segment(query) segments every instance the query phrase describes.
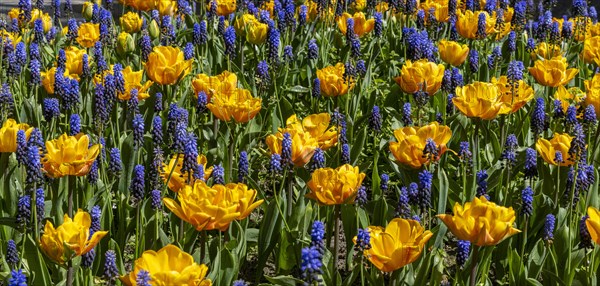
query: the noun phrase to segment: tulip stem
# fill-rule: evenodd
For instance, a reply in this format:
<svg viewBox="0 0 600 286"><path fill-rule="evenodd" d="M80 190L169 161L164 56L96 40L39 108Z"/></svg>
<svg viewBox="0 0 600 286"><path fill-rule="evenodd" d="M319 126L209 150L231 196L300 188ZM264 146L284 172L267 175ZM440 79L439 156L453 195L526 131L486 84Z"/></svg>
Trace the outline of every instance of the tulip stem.
<svg viewBox="0 0 600 286"><path fill-rule="evenodd" d="M287 215L289 218L292 214L293 198L293 174L294 173L290 172L290 176L288 179L288 183L287 190L288 188L287 201L287 205L286 207L287 211Z"/></svg>
<svg viewBox="0 0 600 286"><path fill-rule="evenodd" d="M73 218L73 196L74 190L76 187L76 177L74 176L68 176L68 213L71 218Z"/></svg>
<svg viewBox="0 0 600 286"><path fill-rule="evenodd" d="M201 231L200 246L200 261L203 262L205 257L206 249L206 247L207 235L205 230Z"/></svg>
<svg viewBox="0 0 600 286"><path fill-rule="evenodd" d="M334 242L333 259L334 257L333 264L333 268L334 270L332 275L333 275L332 281L333 281L332 285L337 285L338 263L339 258L338 255L339 239L340 217L340 210L341 205L337 204L334 208L334 220L335 224L334 229Z"/></svg>
<svg viewBox="0 0 600 286"><path fill-rule="evenodd" d="M479 247L475 246L473 251L472 262L470 280L470 286L475 286L477 282L477 271L478 261Z"/></svg>
<svg viewBox="0 0 600 286"><path fill-rule="evenodd" d="M68 266L67 275L66 286L71 286L73 285L74 271L72 264L72 261L69 261Z"/></svg>

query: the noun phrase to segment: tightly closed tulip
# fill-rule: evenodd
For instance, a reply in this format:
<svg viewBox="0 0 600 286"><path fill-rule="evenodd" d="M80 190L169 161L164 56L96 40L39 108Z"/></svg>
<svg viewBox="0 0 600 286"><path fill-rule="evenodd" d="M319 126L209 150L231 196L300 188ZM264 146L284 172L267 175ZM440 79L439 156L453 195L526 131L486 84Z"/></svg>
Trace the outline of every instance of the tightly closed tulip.
<svg viewBox="0 0 600 286"><path fill-rule="evenodd" d="M124 32L121 32L117 37L117 46L116 46L118 54L124 55L133 52L135 49L135 43L132 36L128 33Z"/></svg>
<svg viewBox="0 0 600 286"><path fill-rule="evenodd" d="M477 33L479 17L480 14L484 14L486 19L486 35L490 35L497 32L495 28L496 24L496 14L495 12L490 15L484 11L478 11L474 12L470 10L465 11L464 14L461 10L457 10L457 18L456 27L459 34L463 37L469 39L477 39Z"/></svg>
<svg viewBox="0 0 600 286"><path fill-rule="evenodd" d="M568 65L566 58L562 57L555 57L549 60L539 60L535 61L534 66L528 68L529 72L536 80L540 84L545 86L556 87L569 83L578 73L578 69L576 68L567 69Z"/></svg>
<svg viewBox="0 0 600 286"><path fill-rule="evenodd" d="M97 144L89 146L89 138L87 135L80 133L74 136L69 136L65 133L58 138L50 141L46 141L45 145L47 152L42 160L43 170L49 177L56 178L70 175L79 176L84 176L88 174L92 165L96 159L100 151L101 146Z"/></svg>
<svg viewBox="0 0 600 286"><path fill-rule="evenodd" d="M210 102L212 95L220 93L230 93L237 89L238 83L237 77L235 74L228 71L225 71L220 74L215 76L209 76L205 74L199 74L192 80L192 84L194 91L194 97L197 99L199 91L203 91L207 96L207 100Z"/></svg>
<svg viewBox="0 0 600 286"><path fill-rule="evenodd" d="M207 108L213 113L213 115L219 119L227 122L232 120L238 123L245 123L251 120L260 112L261 108L262 99L253 97L248 89L236 89L229 93L219 93L212 96L211 102L207 104Z"/></svg>
<svg viewBox="0 0 600 286"><path fill-rule="evenodd" d="M207 10L210 10L210 6L213 1L215 2L217 8L217 12L216 10L218 16L227 16L230 14L235 12L236 8L236 0L210 0L208 5L207 6Z"/></svg>
<svg viewBox="0 0 600 286"><path fill-rule="evenodd" d="M186 285L209 286L212 284L210 279L205 278L209 268L203 264L197 264L192 256L178 248L177 246L170 244L157 251L149 250L145 251L140 258L135 260L133 269L130 273L119 278L125 285L132 286L137 285L136 280L140 271L147 271L150 278L151 285Z"/></svg>
<svg viewBox="0 0 600 286"><path fill-rule="evenodd" d="M446 145L450 140L452 133L448 126L441 125L437 122L433 122L428 125L420 127L404 127L393 131L397 142L389 142L389 149L397 161L412 168L419 168L425 164L429 164L430 159L422 155L427 141L430 137L435 143L438 150L438 156L440 156L447 151ZM435 159L439 161L439 157Z"/></svg>
<svg viewBox="0 0 600 286"><path fill-rule="evenodd" d="M589 232L592 239L596 244L600 244L600 211L594 207L590 206L587 210L588 217L585 222L588 232Z"/></svg>
<svg viewBox="0 0 600 286"><path fill-rule="evenodd" d="M584 41L584 46L582 54L582 56L585 62L589 64L594 64L598 66L600 66L600 36L594 36L596 37L589 38Z"/></svg>
<svg viewBox="0 0 600 286"><path fill-rule="evenodd" d="M534 98L533 88L526 83L525 81L521 80L517 81L512 87L508 80L507 76L501 76L499 79L492 78L492 83L497 85L500 95L499 100L504 104L504 108L501 110L501 114L513 113L517 111Z"/></svg>
<svg viewBox="0 0 600 286"><path fill-rule="evenodd" d="M159 46L154 48L148 57L148 61L145 64L145 69L149 78L155 82L162 85L169 85L176 84L179 80L190 72L193 59L188 60L184 60L184 55L180 48L168 46Z"/></svg>
<svg viewBox="0 0 600 286"><path fill-rule="evenodd" d="M243 16L236 19L234 26L237 33L243 37L245 37L247 41L253 44L258 45L264 43L267 34L268 26L267 24L262 23L251 14L244 14Z"/></svg>
<svg viewBox="0 0 600 286"><path fill-rule="evenodd" d="M425 245L432 236L432 232L423 228L418 221L400 218L393 218L385 228L378 226L368 226L371 248L363 251L364 256L376 267L383 272L392 272L401 268L413 262L419 258ZM353 240L356 245L356 237Z"/></svg>
<svg viewBox="0 0 600 286"><path fill-rule="evenodd" d="M152 81L147 81L144 83L142 83L143 75L143 70L137 71L133 71L131 67L127 66L122 70L122 74L125 81L125 93L118 93L118 99L126 101L131 98L131 91L135 88L138 92L138 100L142 100L146 99L150 96L148 92L153 83Z"/></svg>
<svg viewBox="0 0 600 286"><path fill-rule="evenodd" d="M338 63L334 66L328 66L316 72L320 82L321 95L329 97L335 97L347 94L348 91L354 87L354 82L347 83L349 82L344 79L345 67L343 63Z"/></svg>
<svg viewBox="0 0 600 286"><path fill-rule="evenodd" d="M15 152L17 148L17 134L19 130L23 130L26 135L26 139L28 140L30 135L33 130L33 127L29 127L29 125L24 123L18 123L13 119L7 119L0 130L0 153L6 153Z"/></svg>
<svg viewBox="0 0 600 286"><path fill-rule="evenodd" d="M596 111L597 116L600 116L600 73L596 73L590 80L585 80L584 83L586 90L585 104L589 105L593 105Z"/></svg>
<svg viewBox="0 0 600 286"><path fill-rule="evenodd" d="M507 208L488 201L484 195L479 198L475 197L472 202L467 202L463 207L457 202L454 207L453 211L454 215L444 214L437 215L457 238L461 240L467 240L478 246L490 246L495 245L501 242L505 239L521 231L513 227L515 219L515 213L512 207Z"/></svg>
<svg viewBox="0 0 600 286"><path fill-rule="evenodd" d="M53 261L59 264L63 264L73 258L87 253L93 249L108 232L106 231L96 231L90 237L91 216L87 213L79 209L72 220L66 213L64 216L62 225L55 228L51 221L47 220L44 228L44 232L40 239L40 247L44 254Z"/></svg>
<svg viewBox="0 0 600 286"><path fill-rule="evenodd" d="M354 20L354 32L358 37L362 37L370 32L374 29L375 19L366 20L364 13L358 12L351 16L349 13L344 13L339 17L338 17L336 21L339 29L345 35L347 31L347 20L351 18Z"/></svg>
<svg viewBox="0 0 600 286"><path fill-rule="evenodd" d="M575 163L569 158L571 157L568 152L570 148L573 137L566 133L562 134L558 133L555 133L553 138L549 140L542 138L538 139L536 143L536 147L537 151L548 164L564 166L569 166ZM560 152L562 154L563 162L559 164L555 163L555 158L556 152Z"/></svg>
<svg viewBox="0 0 600 286"><path fill-rule="evenodd" d="M305 196L316 201L320 204L325 205L353 204L358 191L366 174L360 172L359 168L348 164L344 164L336 169L326 168L317 169L312 173L311 178L307 185L311 192Z"/></svg>
<svg viewBox="0 0 600 286"><path fill-rule="evenodd" d="M141 19L137 13L133 12L129 12L120 17L120 19L121 27L124 32L131 33L135 33L140 31L142 27L143 23L143 19Z"/></svg>
<svg viewBox="0 0 600 286"><path fill-rule="evenodd" d="M80 49L74 46L71 46L65 49L66 60L65 67L69 74L81 75L83 71L83 57L86 53L85 49Z"/></svg>
<svg viewBox="0 0 600 286"><path fill-rule="evenodd" d="M248 216L255 208L262 204L263 200L255 201L256 191L248 188L245 184L239 183L238 184L230 183L226 185L220 185L216 184L211 187L207 186L203 181L199 180L192 186L186 186L178 191L177 197L179 203L170 198L164 198L163 201L166 207L170 209L178 217L194 226L198 231L205 230L218 230L225 231L233 220L242 220Z"/></svg>
<svg viewBox="0 0 600 286"><path fill-rule="evenodd" d="M535 50L531 52L531 57L534 58L538 57L538 56L544 59L550 59L555 57L559 57L563 54L559 45L551 44L549 44L545 42L541 42L536 46Z"/></svg>
<svg viewBox="0 0 600 286"><path fill-rule="evenodd" d="M56 73L57 67L52 67L52 68L45 72L41 72L40 75L42 79L42 84L44 88L48 94L54 94L55 77ZM64 77L74 78L75 74L71 75L67 69L63 74Z"/></svg>
<svg viewBox="0 0 600 286"><path fill-rule="evenodd" d="M400 75L394 79L396 82L404 92L412 94L420 90L424 90L431 96L435 94L441 87L443 77L445 68L444 68L443 64L437 64L424 59L413 62L407 59L401 70Z"/></svg>
<svg viewBox="0 0 600 286"><path fill-rule="evenodd" d="M559 86L553 98L560 100L562 108L565 113L570 105L578 106L582 103L585 98L587 104L593 104L593 97L586 97L586 95L580 88L576 87L572 87L568 89L563 86ZM600 107L600 103L596 106Z"/></svg>
<svg viewBox="0 0 600 286"><path fill-rule="evenodd" d="M454 66L459 66L463 64L469 54L469 50L468 46L464 44L462 45L456 42L452 41L440 40L438 47L441 59L445 62Z"/></svg>
<svg viewBox="0 0 600 286"><path fill-rule="evenodd" d="M163 163L161 172L161 176L163 180L173 192L177 192L188 184L188 173L181 172L182 164L183 166L184 154L177 154L172 157L168 165ZM206 157L201 153L197 158L197 163L203 167L204 173L204 179L205 181L209 179L212 173L213 167L207 168L206 169L207 161ZM193 182L189 184L189 185L193 185L196 180L193 176L193 171L191 176Z"/></svg>
<svg viewBox="0 0 600 286"><path fill-rule="evenodd" d="M76 40L82 47L89 48L93 47L95 43L99 40L100 37L99 24L89 23L84 23L79 26L78 31L78 36Z"/></svg>

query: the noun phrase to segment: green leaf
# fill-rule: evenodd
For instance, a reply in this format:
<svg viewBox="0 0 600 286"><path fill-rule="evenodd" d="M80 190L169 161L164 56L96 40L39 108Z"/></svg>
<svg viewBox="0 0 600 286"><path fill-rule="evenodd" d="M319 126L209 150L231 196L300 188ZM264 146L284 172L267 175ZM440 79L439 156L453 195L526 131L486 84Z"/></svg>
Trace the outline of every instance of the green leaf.
<svg viewBox="0 0 600 286"><path fill-rule="evenodd" d="M310 88L298 85L294 86L293 86L286 89L286 91L288 91L296 93L308 93L310 92Z"/></svg>
<svg viewBox="0 0 600 286"><path fill-rule="evenodd" d="M290 286L303 285L304 283L305 282L301 280L288 275L284 276L280 275L280 276L271 277L267 276L265 276L265 280L266 279L270 282L276 285L283 286ZM261 285L270 285L268 284L258 284Z"/></svg>

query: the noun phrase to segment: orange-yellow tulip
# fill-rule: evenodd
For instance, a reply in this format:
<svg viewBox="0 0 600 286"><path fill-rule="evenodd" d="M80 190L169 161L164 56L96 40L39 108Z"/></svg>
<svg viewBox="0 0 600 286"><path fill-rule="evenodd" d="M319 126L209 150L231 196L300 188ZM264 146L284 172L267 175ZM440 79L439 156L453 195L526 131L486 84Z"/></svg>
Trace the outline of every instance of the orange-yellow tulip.
<svg viewBox="0 0 600 286"><path fill-rule="evenodd" d="M216 5L216 12L218 16L227 16L230 14L235 12L236 8L236 0L211 0L207 6L207 9L210 10L211 5Z"/></svg>
<svg viewBox="0 0 600 286"><path fill-rule="evenodd" d="M99 24L89 23L84 23L79 26L78 31L78 36L76 40L82 47L89 48L93 47L100 37Z"/></svg>
<svg viewBox="0 0 600 286"><path fill-rule="evenodd" d="M555 87L566 84L572 80L578 73L578 69L576 68L567 69L568 65L566 58L562 57L553 57L555 58L544 60L539 60L535 61L534 66L528 68L529 71L539 84L546 86Z"/></svg>
<svg viewBox="0 0 600 286"><path fill-rule="evenodd" d="M453 41L440 40L438 47L441 59L445 62L454 66L458 66L462 65L465 61L469 53L469 49L467 45L463 44L463 45Z"/></svg>
<svg viewBox="0 0 600 286"><path fill-rule="evenodd" d="M587 104L593 104L593 97L586 98L586 94L578 87L572 87L568 89L563 86L559 86L554 96L554 98L561 101L562 108L565 113L570 105L579 106L585 98ZM598 105L600 108L600 101Z"/></svg>
<svg viewBox="0 0 600 286"><path fill-rule="evenodd" d="M391 272L399 269L415 261L420 256L425 245L432 236L432 232L423 228L418 221L400 218L393 218L385 228L378 226L369 226L368 229L370 240L371 248L363 251L364 256L376 267L383 272ZM357 237L354 237L353 242L357 244Z"/></svg>
<svg viewBox="0 0 600 286"><path fill-rule="evenodd" d="M178 217L194 226L198 231L205 230L218 230L225 231L233 220L244 220L255 208L262 204L263 200L255 201L256 195L256 191L248 188L245 184L240 183L236 184L232 183L225 185L216 184L211 187L207 186L203 181L199 180L192 186L187 185L177 193L178 202L170 198L164 198L163 201L166 207L170 209Z"/></svg>
<svg viewBox="0 0 600 286"><path fill-rule="evenodd" d="M568 152L570 148L573 137L566 133L562 134L558 133L555 133L553 138L549 140L543 138L539 138L536 143L536 147L537 151L548 164L564 166L569 166L575 163L569 158L571 157ZM557 152L561 153L563 160L559 165L555 160Z"/></svg>
<svg viewBox="0 0 600 286"><path fill-rule="evenodd" d="M43 170L49 177L56 178L70 175L79 176L83 176L88 174L92 165L96 159L100 152L100 144L95 144L90 147L89 142L89 138L87 135L80 133L74 136L70 136L65 133L58 138L50 141L46 141L45 145L47 152L42 160Z"/></svg>
<svg viewBox="0 0 600 286"><path fill-rule="evenodd" d="M207 108L213 113L213 115L219 119L227 122L232 120L238 123L246 123L255 117L261 110L262 99L253 97L248 89L235 89L229 93L218 93L212 96L211 102L207 104Z"/></svg>
<svg viewBox="0 0 600 286"><path fill-rule="evenodd" d="M374 29L375 19L371 19L367 20L363 12L358 12L353 15L348 13L344 13L339 17L338 17L336 21L339 29L345 36L347 29L347 20L352 18L354 22L354 32L358 37L362 37L370 32Z"/></svg>
<svg viewBox="0 0 600 286"><path fill-rule="evenodd" d="M74 46L69 47L64 49L66 57L65 67L69 74L81 75L83 71L83 57L86 53L84 49L80 49ZM76 77L75 75L71 77Z"/></svg>
<svg viewBox="0 0 600 286"><path fill-rule="evenodd" d="M187 185L193 185L196 180L193 175L193 171L189 174L181 171L183 164L184 154L175 154L171 159L168 165L163 163L161 172L161 176L163 180L167 185L173 192L178 192L179 190ZM203 177L205 181L209 179L212 173L213 167L207 168L207 160L205 156L200 153L197 157L197 163L201 166L204 173ZM191 184L188 180L190 176L192 180Z"/></svg>
<svg viewBox="0 0 600 286"><path fill-rule="evenodd" d="M0 130L0 153L4 153L15 152L17 148L17 134L19 130L23 130L26 136L26 140L28 140L30 135L33 130L33 127L31 127L27 124L23 123L18 124L14 119L7 119L4 123Z"/></svg>
<svg viewBox="0 0 600 286"><path fill-rule="evenodd" d="M457 238L461 240L467 240L478 246L490 246L495 245L501 242L505 239L521 231L512 226L516 218L515 213L512 207L507 208L488 201L484 195L480 198L475 197L472 202L467 202L463 207L457 201L453 210L453 215L445 214L441 214L437 215Z"/></svg>
<svg viewBox="0 0 600 286"><path fill-rule="evenodd" d="M421 1L420 7L425 11L426 15L426 22L428 18L431 10L434 9L434 14L435 19L439 22L446 22L449 20L449 16L448 1L444 0L427 0L425 1Z"/></svg>
<svg viewBox="0 0 600 286"><path fill-rule="evenodd" d="M120 19L121 27L123 31L132 34L130 33L135 33L140 31L142 27L143 23L143 19L139 17L138 13L133 12L129 12L120 17Z"/></svg>
<svg viewBox="0 0 600 286"><path fill-rule="evenodd" d="M237 77L235 74L228 71L225 71L220 74L215 76L209 76L205 74L199 74L192 80L192 84L194 91L194 97L197 99L199 92L203 91L207 96L208 103L211 99L214 94L223 93L230 93L237 89L238 83Z"/></svg>
<svg viewBox="0 0 600 286"><path fill-rule="evenodd" d="M248 42L258 45L263 43L266 39L268 24L262 23L251 14L245 14L236 20L234 26L237 32L240 36L245 37Z"/></svg>
<svg viewBox="0 0 600 286"><path fill-rule="evenodd" d="M594 207L590 206L587 210L588 217L585 222L586 226L591 238L596 244L600 244L600 211Z"/></svg>
<svg viewBox="0 0 600 286"><path fill-rule="evenodd" d="M485 15L486 21L486 35L490 35L497 32L495 28L496 24L496 16L495 12L490 15L484 11L478 11L474 12L470 10L466 10L464 13L458 9L457 14L456 29L461 36L468 39L476 39L477 35L479 16L481 14Z"/></svg>
<svg viewBox="0 0 600 286"><path fill-rule="evenodd" d="M540 42L536 47L531 53L531 57L534 58L538 56L544 59L550 59L555 57L559 57L563 54L559 45L551 44L549 44L545 42Z"/></svg>
<svg viewBox="0 0 600 286"><path fill-rule="evenodd" d="M501 76L499 79L492 78L492 83L497 85L500 96L499 100L504 104L504 106L500 114L513 113L517 111L534 98L533 88L526 83L525 81L521 80L517 81L513 84L509 83L507 76Z"/></svg>
<svg viewBox="0 0 600 286"><path fill-rule="evenodd" d="M40 239L40 247L47 257L59 264L63 264L74 257L83 255L91 251L108 232L106 231L96 231L90 236L91 219L90 214L79 209L72 220L67 214L64 214L63 223L56 228L50 220L47 220L44 228L44 232Z"/></svg>
<svg viewBox="0 0 600 286"><path fill-rule="evenodd" d="M432 97L441 87L445 69L443 64L437 64L423 59L413 62L407 59L401 70L400 75L394 79L396 82L404 92L412 94L420 90L426 91Z"/></svg>
<svg viewBox="0 0 600 286"><path fill-rule="evenodd" d="M132 286L137 286L136 279L141 270L148 272L151 285L187 285L208 286L212 285L211 280L206 278L208 267L203 264L197 264L192 256L178 248L177 246L170 244L157 251L149 250L145 251L140 258L135 260L133 269L130 273L119 278L125 285Z"/></svg>
<svg viewBox="0 0 600 286"><path fill-rule="evenodd" d="M335 97L347 94L348 91L354 87L354 81L349 79L344 79L345 67L343 63L338 63L334 66L328 66L316 72L318 79L319 77L321 94L327 97Z"/></svg>
<svg viewBox="0 0 600 286"><path fill-rule="evenodd" d="M447 151L446 145L450 140L452 133L448 126L441 125L437 122L433 122L428 125L420 127L406 127L395 130L394 135L397 141L397 142L389 142L389 149L397 161L412 168L420 168L422 165L430 163L430 158L427 158L423 153L427 140L432 139L435 143L438 150L438 156L440 156ZM438 161L439 157L434 159Z"/></svg>
<svg viewBox="0 0 600 286"><path fill-rule="evenodd" d="M145 69L149 78L155 82L162 85L169 85L176 84L179 80L190 72L193 59L185 60L183 52L178 47L164 46L154 47L154 50L148 55L148 60L145 64Z"/></svg>
<svg viewBox="0 0 600 286"><path fill-rule="evenodd" d="M600 116L600 73L596 73L590 80L585 80L584 83L586 90L586 94L585 101L586 105L593 105L596 111L597 116Z"/></svg>
<svg viewBox="0 0 600 286"><path fill-rule="evenodd" d="M56 73L57 67L53 67L51 68L45 72L41 72L40 75L42 79L42 84L44 88L48 94L54 94L55 77ZM73 79L78 79L77 75L75 74L70 74L68 70L64 70L63 77Z"/></svg>
<svg viewBox="0 0 600 286"><path fill-rule="evenodd" d="M490 120L501 114L505 105L501 100L500 102L501 95L497 85L492 83L480 82L474 82L474 83L459 87L456 88L456 95L452 100L456 108L462 112L466 116L480 118L486 120Z"/></svg>
<svg viewBox="0 0 600 286"><path fill-rule="evenodd" d="M329 168L323 168L315 170L312 174L311 179L307 184L307 185L311 192L305 195L307 197L314 200L323 205L328 205L349 204L353 203L356 197L358 191L366 174L360 172L359 168L348 164L345 164L335 169Z"/></svg>
<svg viewBox="0 0 600 286"><path fill-rule="evenodd" d="M137 71L133 71L131 67L127 66L122 70L122 74L125 81L125 93L118 93L118 99L128 101L131 97L131 91L135 88L138 92L138 100L142 100L146 99L150 96L148 92L153 83L152 81L147 81L144 83L142 83L143 74L143 70Z"/></svg>

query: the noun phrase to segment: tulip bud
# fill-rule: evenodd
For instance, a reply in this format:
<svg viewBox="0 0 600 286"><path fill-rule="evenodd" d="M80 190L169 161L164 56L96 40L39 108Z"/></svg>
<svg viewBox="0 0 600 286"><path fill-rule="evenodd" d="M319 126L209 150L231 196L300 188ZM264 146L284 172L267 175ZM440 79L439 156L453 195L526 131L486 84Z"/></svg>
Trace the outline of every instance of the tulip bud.
<svg viewBox="0 0 600 286"><path fill-rule="evenodd" d="M83 5L82 16L88 21L90 21L92 17L93 13L93 5L95 5L91 2L85 2Z"/></svg>
<svg viewBox="0 0 600 286"><path fill-rule="evenodd" d="M121 54L126 54L131 52L135 50L135 44L132 36L129 34L125 32L121 32L118 37L117 40L117 51Z"/></svg>
<svg viewBox="0 0 600 286"><path fill-rule="evenodd" d="M151 37L154 39L160 36L160 29L157 22L154 20L152 20L148 26L148 30Z"/></svg>

